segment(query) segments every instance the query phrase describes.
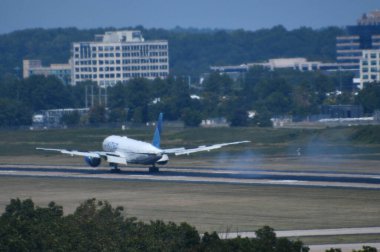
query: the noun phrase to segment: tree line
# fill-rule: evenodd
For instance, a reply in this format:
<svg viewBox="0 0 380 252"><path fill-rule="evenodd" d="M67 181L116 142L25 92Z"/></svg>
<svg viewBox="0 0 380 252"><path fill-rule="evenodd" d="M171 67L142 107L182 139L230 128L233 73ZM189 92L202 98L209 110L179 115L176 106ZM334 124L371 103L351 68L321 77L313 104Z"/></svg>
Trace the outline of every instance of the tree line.
<svg viewBox="0 0 380 252"><path fill-rule="evenodd" d="M127 27L122 29L134 29L141 30L146 40L168 40L169 44L170 65L171 73L177 76L187 75L196 76L208 71L210 65L238 64L268 60L269 58L290 57L305 57L311 60L318 60L334 62L336 57L335 50L336 36L341 35L345 32L343 28L329 27L321 29L315 29L304 27L290 31L281 26L276 26L270 29L261 29L256 31L238 30L185 29L178 28L169 30L163 29L147 29L141 26L136 27ZM76 28L34 29L27 29L0 35L0 77L8 73L22 75L22 59L41 59L44 64L59 63L67 63L70 57L70 49L72 42L87 41L94 41L94 34L103 34L107 31L117 30L112 28L89 29L81 30Z"/></svg>
<svg viewBox="0 0 380 252"><path fill-rule="evenodd" d="M206 233L201 237L198 231L193 227L186 223L177 224L172 222L166 223L159 220L144 223L133 217L124 218L122 206L114 208L106 201L101 201L90 199L84 202L71 214L64 216L62 207L53 202L46 207L36 207L31 199L22 200L13 198L0 218L0 251L126 251L256 251L265 252L286 251L291 252L308 251L301 241L292 241L286 238L277 238L272 228L266 226L256 231L257 238L252 239L244 238L238 238L227 240L221 239L216 232Z"/></svg>
<svg viewBox="0 0 380 252"><path fill-rule="evenodd" d="M85 118L81 118L79 113L68 114L63 117L63 123L69 126L95 124L110 122L115 123L123 123L128 122L143 123L155 121L159 112L164 112L167 120L183 120L186 126L198 126L202 119L225 117L230 122L231 126L271 126L270 118L277 116L290 116L301 119L307 116L320 113L321 105L348 104L355 104L363 106L365 113L371 115L376 109L380 109L380 86L374 83L358 92L351 90L352 75L345 73L335 73L325 74L321 72L302 72L295 70L278 70L274 71L256 66L239 78L234 80L223 74L214 71L200 84L189 83L187 78L173 77L162 79L149 80L141 78L133 79L126 83L119 83L107 89L107 111L102 97L100 104L98 97L95 98L89 113ZM91 82L81 83L75 86L66 86L54 77L32 76L27 79L18 79L8 75L0 80L0 108L2 112L0 116L0 127L29 125L33 114L41 110L63 108L85 108L86 92L87 87L88 101L92 100L89 95L92 89L97 97L98 88L96 84ZM252 118L248 117L248 110L256 115ZM342 87L342 93L335 92Z"/></svg>
<svg viewBox="0 0 380 252"><path fill-rule="evenodd" d="M58 205L54 202L50 202L47 207L37 207L31 199L22 200L13 198L6 207L4 212L0 217L0 251L20 252L25 251L192 251L207 252L215 251L286 252L306 252L310 249L299 240L292 241L287 238L277 238L272 227L264 226L256 231L256 238L245 238L239 237L232 239L221 239L216 232L200 234L195 228L186 223L177 224L172 222L166 223L160 220L151 221L147 224L134 217L124 217L123 207L112 207L110 203L90 198L78 206L72 214L64 215L62 206ZM364 246L362 250L355 252L377 252L375 248ZM340 252L339 248L331 248L326 252Z"/></svg>

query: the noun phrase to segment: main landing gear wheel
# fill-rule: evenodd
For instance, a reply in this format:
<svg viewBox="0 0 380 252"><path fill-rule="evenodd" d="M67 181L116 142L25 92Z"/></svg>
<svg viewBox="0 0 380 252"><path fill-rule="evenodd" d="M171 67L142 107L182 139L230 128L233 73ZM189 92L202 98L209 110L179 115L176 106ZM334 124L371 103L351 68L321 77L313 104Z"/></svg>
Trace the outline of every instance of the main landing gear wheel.
<svg viewBox="0 0 380 252"><path fill-rule="evenodd" d="M155 166L151 166L153 167L149 167L149 172L152 173L158 173L159 172L159 168Z"/></svg>
<svg viewBox="0 0 380 252"><path fill-rule="evenodd" d="M113 163L109 165L112 167L110 171L112 172L110 173L120 173L121 171L118 167L118 165Z"/></svg>

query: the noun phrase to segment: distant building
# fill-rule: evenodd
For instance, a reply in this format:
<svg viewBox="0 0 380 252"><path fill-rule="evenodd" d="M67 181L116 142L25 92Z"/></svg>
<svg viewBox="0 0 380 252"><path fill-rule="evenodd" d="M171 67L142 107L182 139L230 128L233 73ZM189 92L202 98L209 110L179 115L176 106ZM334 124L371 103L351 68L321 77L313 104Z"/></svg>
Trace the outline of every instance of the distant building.
<svg viewBox="0 0 380 252"><path fill-rule="evenodd" d="M235 79L243 73L247 72L251 68L256 66L260 66L272 70L279 69L288 68L301 71L315 71L319 70L324 71L334 71L338 70L338 65L335 63L324 63L317 61L309 61L305 58L278 58L274 59L269 59L269 61L260 63L249 63L240 65L220 66L211 66L210 69L217 72L228 74L231 78Z"/></svg>
<svg viewBox="0 0 380 252"><path fill-rule="evenodd" d="M59 79L65 84L69 84L71 81L71 65L69 64L52 64L49 66L42 66L42 64L41 60L23 60L23 79L28 78L33 75L42 75L46 77L49 76L55 76Z"/></svg>
<svg viewBox="0 0 380 252"><path fill-rule="evenodd" d="M69 114L76 112L77 113L81 116L86 115L88 114L90 109L88 108L65 108L63 109L56 109L44 110L39 113L41 114L37 114L33 116L33 126L34 128L47 127L57 127L62 126L62 124L61 120L64 115Z"/></svg>
<svg viewBox="0 0 380 252"><path fill-rule="evenodd" d="M363 111L363 107L360 105L323 105L321 108L321 113L327 118L358 118L363 117L364 113Z"/></svg>
<svg viewBox="0 0 380 252"><path fill-rule="evenodd" d="M360 60L360 84L359 89L363 89L365 83L378 82L380 82L380 49L378 50L363 50L362 52L362 56Z"/></svg>
<svg viewBox="0 0 380 252"><path fill-rule="evenodd" d="M162 78L166 78L169 73L168 41L164 40L159 40L145 41L140 31L114 31L107 32L103 35L95 35L95 41L89 42L81 42L73 43L72 48L72 84L74 85L80 82L89 80L95 82L100 86L111 86L119 82L126 82L132 78L141 77L149 79Z"/></svg>
<svg viewBox="0 0 380 252"><path fill-rule="evenodd" d="M357 25L355 26L347 26L347 35L343 36L338 36L336 39L336 51L337 61L342 71L343 70L353 71L359 74L360 64L360 60L362 57L362 50L375 49L380 49L380 11L374 11L367 14L364 14L362 18L358 20Z"/></svg>

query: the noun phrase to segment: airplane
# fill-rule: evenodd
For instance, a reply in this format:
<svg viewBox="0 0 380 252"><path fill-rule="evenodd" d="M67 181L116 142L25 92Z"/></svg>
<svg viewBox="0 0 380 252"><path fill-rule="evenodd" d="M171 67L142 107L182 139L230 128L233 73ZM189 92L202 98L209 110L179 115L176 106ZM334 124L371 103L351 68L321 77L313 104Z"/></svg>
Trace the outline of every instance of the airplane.
<svg viewBox="0 0 380 252"><path fill-rule="evenodd" d="M173 154L177 156L180 155L188 155L192 153L217 149L228 145L232 145L251 142L246 140L242 141L216 144L208 146L200 146L195 148L187 149L183 147L178 148L164 149L160 148L161 135L162 129L163 113L160 113L158 119L155 130L152 143L145 142L122 136L112 135L105 138L102 144L103 151L82 151L61 149L45 148L36 147L37 150L52 151L59 152L63 154L67 154L73 156L83 156L86 163L92 167L98 167L101 163L102 159L109 163L112 168L110 172L120 172L119 165L135 164L150 165L149 172L159 172L159 168L155 165L164 165L168 163L169 159L169 155Z"/></svg>

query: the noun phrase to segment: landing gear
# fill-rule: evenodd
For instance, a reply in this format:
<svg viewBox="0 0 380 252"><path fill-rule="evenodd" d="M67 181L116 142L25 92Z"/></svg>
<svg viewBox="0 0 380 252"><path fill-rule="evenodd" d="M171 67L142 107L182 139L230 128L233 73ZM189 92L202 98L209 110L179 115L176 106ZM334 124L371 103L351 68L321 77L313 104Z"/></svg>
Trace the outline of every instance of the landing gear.
<svg viewBox="0 0 380 252"><path fill-rule="evenodd" d="M119 173L122 171L117 167L119 166L115 163L110 163L109 165L112 167L110 171L112 172L110 173Z"/></svg>
<svg viewBox="0 0 380 252"><path fill-rule="evenodd" d="M154 165L151 167L149 167L149 172L152 173L158 173L159 172L159 168Z"/></svg>

